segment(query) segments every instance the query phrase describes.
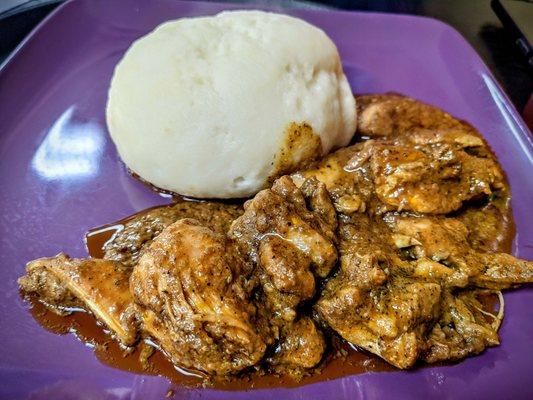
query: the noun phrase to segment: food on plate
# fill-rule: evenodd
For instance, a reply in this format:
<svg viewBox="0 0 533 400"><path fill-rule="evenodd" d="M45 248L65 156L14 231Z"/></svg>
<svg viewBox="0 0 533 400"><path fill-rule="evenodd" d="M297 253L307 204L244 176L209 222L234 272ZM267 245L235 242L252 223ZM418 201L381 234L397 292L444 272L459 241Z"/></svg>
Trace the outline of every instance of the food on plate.
<svg viewBox="0 0 533 400"><path fill-rule="evenodd" d="M203 198L240 198L250 196L269 186L276 177L291 172L335 148L347 145L355 132L356 108L349 84L344 74L336 46L323 31L302 20L284 15L255 11L234 11L203 18L187 18L164 23L132 45L116 67L111 83L106 113L109 131L120 156L130 170L158 188L188 196Z"/></svg>
<svg viewBox="0 0 533 400"><path fill-rule="evenodd" d="M479 133L472 127L433 107L398 94L358 96L359 136L354 144L329 154L290 175L283 176L242 204L180 201L171 206L155 208L123 221L120 229L103 245L102 258L72 259L64 254L30 262L19 282L23 291L36 297L60 315L79 307L92 313L124 346L135 346L144 340L157 346L174 365L212 377L246 376L252 372L289 375L298 379L327 367L338 339L377 355L398 369L412 368L418 361L433 362L459 360L499 344L498 331L505 311L501 290L533 282L533 262L516 258L502 251L512 229L509 187L497 160ZM498 309L486 304L487 294L496 294L500 303Z"/></svg>
<svg viewBox="0 0 533 400"><path fill-rule="evenodd" d="M113 239L105 242L102 249L104 258L109 260L118 261L124 266L133 267L137 262L140 255L140 250L151 242L166 227L179 219L194 218L203 225L218 233L225 234L234 220L243 213L242 205L210 202L198 202L189 201L177 203L166 207L155 207L144 212L134 218L130 218L122 222L121 229L114 234Z"/></svg>
<svg viewBox="0 0 533 400"><path fill-rule="evenodd" d="M59 314L69 314L73 308L83 308L92 313L113 332L118 340L125 345L133 345L137 338L137 327L136 316L133 306L133 300L129 290L129 282L130 272L122 263L99 259L73 259L62 253L55 257L38 259L27 264L26 275L19 280L20 286L27 292L39 292L47 305L52 306Z"/></svg>
<svg viewBox="0 0 533 400"><path fill-rule="evenodd" d="M175 364L213 374L228 374L238 372L259 362L265 353L266 344L254 323L256 310L249 300L250 292L246 284L252 271L252 265L247 263L224 235L216 233L192 219L180 219L163 230L148 247L132 271L130 287L138 309L138 317L144 331L156 341Z"/></svg>

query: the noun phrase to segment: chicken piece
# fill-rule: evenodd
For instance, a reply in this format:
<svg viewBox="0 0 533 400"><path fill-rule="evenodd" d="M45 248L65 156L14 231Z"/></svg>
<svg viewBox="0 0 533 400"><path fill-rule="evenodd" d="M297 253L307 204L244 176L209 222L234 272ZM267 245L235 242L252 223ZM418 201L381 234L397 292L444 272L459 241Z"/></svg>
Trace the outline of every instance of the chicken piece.
<svg viewBox="0 0 533 400"><path fill-rule="evenodd" d="M384 223L364 215L357 215L357 218L342 218L339 231L340 239L341 262L339 273L327 283L315 307L321 319L348 341L378 355L399 368L410 368L416 361L425 347L425 335L438 317L441 303L441 286L436 283L419 281L405 277L405 271L409 271L409 263L401 259L394 248L390 234Z"/></svg>
<svg viewBox="0 0 533 400"><path fill-rule="evenodd" d="M357 101L358 115L357 131L359 135L374 138L409 135L413 130L422 129L441 130L456 129L468 132L475 132L475 129L465 122L456 119L447 113L437 108L405 96L390 93L379 95L361 95L356 97Z"/></svg>
<svg viewBox="0 0 533 400"><path fill-rule="evenodd" d="M373 197L374 193L374 186L372 182L368 180L364 174L352 171L348 171L344 168L349 161L360 151L362 144L358 144L350 147L340 149L326 156L311 166L307 169L296 172L290 176L299 188L307 180L315 179L325 185L330 197L336 211L348 215L359 212L365 212Z"/></svg>
<svg viewBox="0 0 533 400"><path fill-rule="evenodd" d="M359 130L360 135L375 138L338 151L325 157L307 169L291 175L298 186L304 179L313 177L326 185L337 211L346 214L369 211L380 213L392 210L437 214L445 214L458 210L468 201L491 198L496 195L503 199L509 197L504 175L491 151L479 133L472 127L435 108L405 97L396 95L361 96Z"/></svg>
<svg viewBox="0 0 533 400"><path fill-rule="evenodd" d="M271 189L261 191L251 200L245 203L245 213L232 224L229 234L239 245L244 254L259 265L258 273L268 305L276 317L288 323L296 318L295 308L301 301L311 298L315 292L314 275L321 277L327 276L338 258L333 242L336 223L335 212L324 186L315 181L305 182L301 191L296 187L290 177L284 176L276 181Z"/></svg>
<svg viewBox="0 0 533 400"><path fill-rule="evenodd" d="M229 233L245 251L252 260L257 261L257 255L261 242L267 237L276 236L284 240L309 258L312 271L320 277L326 277L335 263L337 255L333 241L335 237L336 220L335 213L324 186L316 181L305 182L306 188L298 189L288 175L278 179L271 188L261 191L251 200L245 203L245 213L233 222Z"/></svg>
<svg viewBox="0 0 533 400"><path fill-rule="evenodd" d="M235 205L211 202L182 201L170 206L155 207L124 221L123 226L104 246L105 254L103 258L120 262L126 266L133 267L137 262L144 247L148 246L155 237L167 226L180 219L187 218L193 218L201 222L204 226L208 227L221 234L226 233L232 221L243 213L242 207Z"/></svg>
<svg viewBox="0 0 533 400"><path fill-rule="evenodd" d="M361 149L344 168L351 171L362 170L375 185L375 192L380 201L384 203L389 210L408 211L435 214L446 214L459 209L467 201L490 196L493 192L504 188L504 176L493 157L480 157L468 153L459 145L449 143L445 140L434 143L420 144L415 141L416 133L410 140L382 141L367 141Z"/></svg>
<svg viewBox="0 0 533 400"><path fill-rule="evenodd" d="M424 213L445 214L459 209L466 201L490 196L496 191L507 191L504 175L492 153L479 133L467 123L458 120L438 109L404 96L389 94L382 95L358 96L359 118L358 130L360 134L372 138L386 138L387 140L368 141L363 148L345 167L349 170L362 169L367 162L367 169L375 185L375 191L380 200L387 205L389 209L408 210Z"/></svg>
<svg viewBox="0 0 533 400"><path fill-rule="evenodd" d="M490 152L477 137L464 137L464 143L483 144L474 153L470 148L462 147L461 139L456 140L457 132L440 133L436 132L431 133L432 140L427 138L428 132L412 133L411 139L381 140L369 140L331 154L307 170L300 171L292 175L294 180L298 185L308 178L315 178L326 185L331 195L336 211L349 215L354 213L367 211L380 213L388 210L411 211L434 214L446 214L460 209L467 201L497 197L508 199L508 190L503 173Z"/></svg>
<svg viewBox="0 0 533 400"><path fill-rule="evenodd" d="M182 219L166 227L143 253L131 276L131 292L138 307L143 328L161 347L174 364L216 375L224 375L236 373L255 364L263 357L266 345L254 326L255 307L249 303L249 294L245 287L252 267L245 262L225 236L219 234L191 219Z"/></svg>
<svg viewBox="0 0 533 400"><path fill-rule="evenodd" d="M256 302L261 321L271 331L271 337L277 340L281 353L272 360L277 372L284 368L288 371L309 368L321 360L324 349L322 334L310 319L299 319L298 306L303 302L312 298L316 289L315 277L325 278L329 273L337 260L337 253L334 245L335 231L337 223L335 211L324 185L312 180L303 181L299 190L290 177L284 176L276 181L271 189L261 191L251 200L245 203L245 213L233 223L229 234L238 244L242 252L258 265L253 273L258 277L260 289L257 294ZM309 327L309 332L300 340L308 345L305 352L298 355L288 353L296 344L295 335L301 334L302 326Z"/></svg>
<svg viewBox="0 0 533 400"><path fill-rule="evenodd" d="M267 236L260 242L259 249L259 262L266 274L264 285L272 285L272 290L275 290L301 297L303 299L308 299L312 297L315 291L315 277L308 267L311 261L308 256L290 243L276 236Z"/></svg>
<svg viewBox="0 0 533 400"><path fill-rule="evenodd" d="M292 174L291 177L296 186L300 187L306 179L315 179L324 184L332 197L337 191L353 186L353 181L352 174L344 170L344 167L357 151L358 145L342 148L332 153L327 155L315 163L307 169L298 171Z"/></svg>
<svg viewBox="0 0 533 400"><path fill-rule="evenodd" d="M475 249L484 252L499 252L508 250L506 245L514 234L512 214L510 206L510 196L508 190L502 190L495 196L491 196L490 200L482 204L470 204L469 207L461 209L461 211L455 215L467 228L469 233L467 238L470 245Z"/></svg>
<svg viewBox="0 0 533 400"><path fill-rule="evenodd" d="M477 251L470 246L467 239L469 232L465 225L459 220L454 218L434 217L414 217L391 214L384 217L394 233L397 247L407 250L412 258L416 260L413 274L424 279L439 280L447 287L465 287L469 285L493 289L503 289L508 288L515 284L529 283L533 282L533 262L517 259L509 254L499 253L484 253Z"/></svg>
<svg viewBox="0 0 533 400"><path fill-rule="evenodd" d="M96 259L72 259L63 253L55 257L38 259L31 262L26 266L26 275L20 278L18 282L24 292L37 294L42 302L52 307L52 310L58 310L60 314L68 313L70 307L81 307L93 313L97 319L105 324L123 344L128 346L135 343L137 336L137 327L132 299L129 289L129 270L118 262Z"/></svg>
<svg viewBox="0 0 533 400"><path fill-rule="evenodd" d="M280 344L273 356L267 361L273 366L275 371L285 372L289 371L297 375L302 372L302 369L308 369L317 365L321 360L326 348L326 344L322 333L316 326L312 319L308 317L303 317L292 324L285 326L282 330Z"/></svg>
<svg viewBox="0 0 533 400"><path fill-rule="evenodd" d="M413 366L426 346L425 335L439 315L441 303L441 288L438 284L421 282L407 279L396 278L381 286L361 286L353 283L345 283L352 278L346 273L341 273L330 282L317 303L316 308L323 320L346 340L381 357L391 364L399 368L409 368Z"/></svg>
<svg viewBox="0 0 533 400"><path fill-rule="evenodd" d="M423 360L429 363L462 359L470 355L479 354L487 347L499 345L500 341L497 333L503 314L503 309L500 317L484 310L482 305L477 298L479 290L465 290L452 294L450 291L446 291L442 301L443 309L439 320L428 335L426 348L422 355Z"/></svg>

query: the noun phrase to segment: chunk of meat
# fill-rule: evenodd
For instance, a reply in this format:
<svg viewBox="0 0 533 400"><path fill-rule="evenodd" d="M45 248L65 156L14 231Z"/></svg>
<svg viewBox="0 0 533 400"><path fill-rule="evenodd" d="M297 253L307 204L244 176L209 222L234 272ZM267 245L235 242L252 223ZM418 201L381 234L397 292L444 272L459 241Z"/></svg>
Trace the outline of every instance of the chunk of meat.
<svg viewBox="0 0 533 400"><path fill-rule="evenodd" d="M309 189L310 195L306 197L294 184L289 176L284 176L276 181L271 189L267 189L260 192L251 200L245 203L245 213L233 222L229 234L252 260L256 261L260 244L267 237L276 236L291 244L294 248L309 258L309 266L319 277L326 277L336 261L337 255L333 242L336 223L335 213L324 186L318 182L308 183L317 187Z"/></svg>
<svg viewBox="0 0 533 400"><path fill-rule="evenodd" d="M329 273L336 261L337 255L333 242L336 223L335 213L324 186L316 181L305 183L306 196L295 186L290 177L284 176L275 182L272 189L263 190L245 204L245 213L232 224L229 234L238 243L244 254L259 264L258 273L268 305L280 323L289 322L296 318L296 307L301 301L311 298L315 291L315 276L324 277Z"/></svg>
<svg viewBox="0 0 533 400"><path fill-rule="evenodd" d="M461 209L455 216L458 219L467 227L469 234L467 239L469 243L474 249L485 252L495 252L507 250L507 243L514 234L514 230L510 205L510 196L508 190L502 190L495 196L491 196L490 201L484 203L479 205L473 204L466 208Z"/></svg>
<svg viewBox="0 0 533 400"><path fill-rule="evenodd" d="M401 95L389 93L380 95L360 95L356 97L358 112L357 134L374 138L409 135L414 130L423 129L442 130L455 129L468 132L476 131L470 125L453 117L449 114L435 107L423 103L411 98Z"/></svg>
<svg viewBox="0 0 533 400"><path fill-rule="evenodd" d="M498 345L500 341L497 333L500 321L496 316L487 317L487 312L483 310L483 306L477 299L479 290L466 290L453 294L447 291L443 300L443 310L440 318L431 331L428 336L426 347L422 357L428 363L452 360L459 360L471 355L480 353L487 347Z"/></svg>
<svg viewBox="0 0 533 400"><path fill-rule="evenodd" d="M404 243L397 242L398 247L408 249L411 257L415 259L414 275L426 279L436 279L441 280L443 285L450 287L465 287L469 285L494 289L504 289L516 284L533 282L533 262L518 259L508 254L500 253L483 253L472 248L467 239L469 233L467 227L459 220L454 218L434 217L415 217L390 214L384 218L389 224L396 238L401 237Z"/></svg>
<svg viewBox="0 0 533 400"><path fill-rule="evenodd" d="M273 287L274 290L290 294L299 295L303 299L308 299L312 297L315 291L315 279L313 273L309 270L310 258L290 243L276 236L267 236L260 242L259 249L259 261Z"/></svg>
<svg viewBox="0 0 533 400"><path fill-rule="evenodd" d="M143 253L131 276L131 291L138 307L143 329L158 343L173 363L212 374L223 375L236 373L255 364L263 357L266 345L254 326L255 307L249 303L249 294L244 286L252 268L241 257L225 237L203 226L196 220L182 219L166 227Z"/></svg>
<svg viewBox="0 0 533 400"><path fill-rule="evenodd" d="M353 214L339 216L339 230L340 270L328 281L315 307L321 319L348 341L378 355L399 368L410 368L419 358L430 362L446 359L455 359L478 353L486 347L498 344L497 327L485 321L482 308L470 287L497 289L508 288L511 284L533 282L533 262L515 259L512 255L497 253L484 253L471 247L467 239L469 231L459 219L436 216L418 216L389 213L384 215Z"/></svg>
<svg viewBox="0 0 533 400"><path fill-rule="evenodd" d="M366 141L330 154L307 169L293 174L293 178L298 185L305 179L313 177L325 184L330 193L337 211L346 214L369 211L380 213L392 210L437 214L446 214L458 210L470 201L491 198L497 194L502 199L509 197L504 175L490 149L478 132L470 126L435 108L402 96L393 95L363 96L359 104L360 112L359 133L376 139Z"/></svg>
<svg viewBox="0 0 533 400"><path fill-rule="evenodd" d="M495 253L493 254L483 254L480 258L480 262L483 272L473 278L474 284L479 287L493 289L507 289L518 284L533 283L533 261L522 260L516 258L511 255L503 253Z"/></svg>
<svg viewBox="0 0 533 400"><path fill-rule="evenodd" d="M91 312L112 331L121 342L126 345L131 345L135 343L137 336L137 327L133 305L133 301L129 289L129 270L118 262L96 259L72 259L63 253L55 257L38 259L27 264L26 275L19 279L19 284L25 292L37 294L42 301L62 313L68 312L68 307L81 307Z"/></svg>
<svg viewBox="0 0 533 400"><path fill-rule="evenodd" d="M299 319L298 306L303 302L312 298L316 290L316 277L325 278L333 267L337 259L337 253L334 244L335 236L334 231L337 224L335 211L324 185L312 180L303 182L299 190L289 176L284 176L276 181L271 189L261 191L251 200L246 203L244 214L233 223L229 234L238 244L242 252L257 264L254 274L258 277L260 289L257 294L256 302L261 319L271 332L271 336L279 341L278 345L280 349L290 348L295 345L294 332L300 332L303 326L309 327L311 332L317 332L302 341L312 343L314 347L305 354L300 354L299 358L290 358L286 349L273 361L278 371L286 360L286 368L297 368L307 368L319 362L325 347L316 345L323 342L322 335L312 320Z"/></svg>
<svg viewBox="0 0 533 400"><path fill-rule="evenodd" d="M298 187L301 187L305 181L315 179L324 184L330 196L332 202L336 211L346 214L366 211L368 205L374 191L374 185L364 175L348 171L344 168L347 164L361 148L360 144L341 149L333 153L326 156L311 166L307 169L299 171L290 176Z"/></svg>
<svg viewBox="0 0 533 400"><path fill-rule="evenodd" d="M412 367L425 347L425 335L439 315L441 303L441 288L438 284L421 282L405 279L394 279L383 286L372 287L343 282L350 279L347 275L339 274L336 278L329 282L326 290L317 304L317 309L323 319L346 340L379 356L398 368L407 368Z"/></svg>
<svg viewBox="0 0 533 400"><path fill-rule="evenodd" d="M326 343L323 335L310 317L303 317L297 321L282 328L280 344L273 356L269 359L269 363L274 366L274 370L285 372L289 371L298 373L305 369L311 368L317 365L321 360L326 348Z"/></svg>
<svg viewBox="0 0 533 400"><path fill-rule="evenodd" d="M155 207L126 220L121 228L104 246L105 254L103 258L120 262L126 266L133 267L137 262L143 249L167 226L180 219L187 218L193 218L199 221L205 226L210 228L218 233L225 234L233 220L242 214L243 210L241 206L222 203L182 201L172 205L161 207Z"/></svg>
<svg viewBox="0 0 533 400"><path fill-rule="evenodd" d="M405 271L409 271L409 263L401 259L393 247L391 236L383 222L375 221L364 215L358 215L352 219L342 218L339 231L341 255L340 269L336 276L329 280L315 307L321 319L348 341L382 357L388 362L400 368L409 368L417 360L425 345L425 335L439 315L441 296L441 286L435 283L419 281L405 277Z"/></svg>
<svg viewBox="0 0 533 400"><path fill-rule="evenodd" d="M413 133L409 140L397 140L393 142L371 140L366 142L360 151L346 165L346 170L362 170L375 185L375 192L380 201L384 203L388 209L402 211L402 210L433 214L446 214L459 209L467 201L490 196L493 192L504 188L504 177L498 165L492 157L483 157L469 154L461 145L451 144L444 140L426 144L415 143L418 133Z"/></svg>

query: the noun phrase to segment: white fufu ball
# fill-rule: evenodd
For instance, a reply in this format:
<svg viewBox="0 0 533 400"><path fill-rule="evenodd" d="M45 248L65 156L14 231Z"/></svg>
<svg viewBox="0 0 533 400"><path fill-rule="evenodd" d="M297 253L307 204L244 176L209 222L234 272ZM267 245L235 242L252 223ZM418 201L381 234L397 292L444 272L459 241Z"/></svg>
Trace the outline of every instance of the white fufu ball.
<svg viewBox="0 0 533 400"><path fill-rule="evenodd" d="M287 158L292 169L312 154L300 148L307 140L297 140L287 147L287 129L295 124L312 128L312 134L319 137L320 153L325 154L333 148L347 145L355 132L356 118L355 101L343 71L336 46L323 31L300 19L278 14L255 11L233 11L208 17L180 19L162 24L150 33L133 43L115 69L110 88L106 113L109 131L121 157L129 169L156 187L184 195L205 198L233 198L250 196L266 186L277 172L287 172Z"/></svg>

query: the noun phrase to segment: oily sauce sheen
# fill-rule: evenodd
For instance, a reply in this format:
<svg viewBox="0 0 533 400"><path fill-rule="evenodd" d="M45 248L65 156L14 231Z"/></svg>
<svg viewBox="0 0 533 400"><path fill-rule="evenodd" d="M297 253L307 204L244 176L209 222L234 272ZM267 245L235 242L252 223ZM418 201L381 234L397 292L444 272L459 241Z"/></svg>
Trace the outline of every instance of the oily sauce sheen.
<svg viewBox="0 0 533 400"><path fill-rule="evenodd" d="M35 320L47 330L57 334L73 333L83 342L94 349L94 353L101 362L112 367L140 374L158 375L166 377L173 383L193 387L205 386L207 380L207 385L221 390L232 390L274 387L293 387L370 371L390 371L395 369L378 357L364 351L352 347L343 340L335 336L331 338L333 349L327 352L327 356L315 371L299 380L286 376L249 372L237 377L214 379L196 372L181 370L174 367L161 352L143 342L131 349L125 349L100 325L89 312L75 312L66 316L61 316L51 311L34 297L30 295L31 313ZM123 228L123 223L147 211L143 211L134 216L91 230L86 237L86 244L89 255L94 258L100 258L104 255L103 247L115 234Z"/></svg>
<svg viewBox="0 0 533 400"><path fill-rule="evenodd" d="M198 372L190 373L177 370L159 351L155 350L153 355L145 362L141 362L141 348L146 348L146 344L142 343L132 352L128 354L108 335L97 324L92 316L85 313L76 313L66 317L61 317L49 311L39 303L34 302L41 312L51 316L56 326L60 325L62 321L68 319L73 329L82 341L94 343L95 353L101 362L117 368L139 373L163 375L168 378L174 383L192 386L203 386L207 377L202 375L194 376ZM395 369L380 358L365 351L353 348L343 340L336 336L332 338L333 349L329 354L318 369L309 375L297 380L287 376L266 375L257 373L248 373L240 377L211 381L211 385L216 388L226 390L232 390L256 388L264 388L276 386L285 387L293 387L302 385L370 371L390 371ZM94 258L101 258L104 254L103 247L105 243L112 239L114 234L123 228L123 223L147 212L143 211L135 215L105 226L93 229L86 236L86 244L89 255ZM58 333L65 333L70 330L65 328L66 323ZM45 318L37 318L40 323L46 325ZM96 342L105 344L105 348L98 346Z"/></svg>
<svg viewBox="0 0 533 400"><path fill-rule="evenodd" d="M29 298L32 306L31 312L36 321L48 330L58 334L74 333L81 341L92 347L97 358L106 365L135 373L164 376L174 383L191 387L205 386L207 377L197 372L191 372L175 368L160 352L142 341L133 349L125 349L107 333L89 312L75 312L67 316L60 316L48 309L34 297ZM267 375L249 372L238 377L207 380L207 385L224 390L231 390L272 387L292 387L372 371L391 371L396 369L380 358L364 351L354 348L336 335L331 338L333 349L327 352L327 356L315 371L299 380L286 376ZM101 258L104 254L103 245L112 239L114 234L122 229L124 223L147 212L146 210L115 223L92 229L86 236L86 244L89 255L94 258ZM510 251L514 231L511 217L505 219L511 222L506 225L503 233L504 239L498 242L498 251ZM481 300L487 310L493 310L496 303L496 296L487 296Z"/></svg>
<svg viewBox="0 0 533 400"><path fill-rule="evenodd" d="M216 378L205 376L200 373L176 368L162 353L146 342L141 341L136 347L127 349L121 346L96 320L89 312L75 312L67 316L60 316L47 308L33 296L30 296L31 312L36 321L48 330L58 334L74 333L80 340L93 349L95 354L101 362L115 368L139 374L158 375L166 377L175 384L192 387L209 386L224 390L243 390L255 388L292 387L372 371L391 371L396 369L380 358L364 351L354 348L335 334L329 338L330 348L325 351L326 355L321 364L308 375L297 381L290 377L246 371L240 376L228 378ZM475 245L484 251L505 252L510 253L515 230L507 195L491 200L488 206L483 200L477 205L475 199L471 200L465 209L458 210L455 214L479 240ZM127 247L129 242L113 247L116 241L110 242L118 232L126 233L125 224L155 211L162 218L177 220L168 212L167 205L149 209L119 221L91 230L86 236L85 240L89 255L94 258L103 258L104 254L108 257L109 248L105 249L106 243L111 243L116 256L120 256L120 250ZM200 207L194 206L194 202L175 196L176 205L185 207L181 211L185 217L197 219L209 226L214 226L222 232L227 232L226 223L236 218L239 212L236 208L228 211L219 219L211 219L211 215L219 215L218 211L206 210L204 216ZM488 295L478 299L486 311L492 311L496 308L497 296ZM444 115L443 124L450 123L449 116ZM160 231L158 225L152 220L153 225L156 229L150 232ZM225 208L219 203L212 203L212 207ZM136 261L129 258L130 266ZM339 157L344 153L338 151ZM120 258L115 261L124 262Z"/></svg>

